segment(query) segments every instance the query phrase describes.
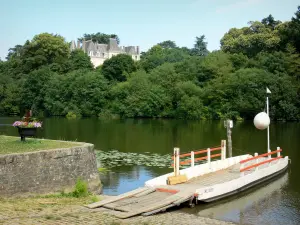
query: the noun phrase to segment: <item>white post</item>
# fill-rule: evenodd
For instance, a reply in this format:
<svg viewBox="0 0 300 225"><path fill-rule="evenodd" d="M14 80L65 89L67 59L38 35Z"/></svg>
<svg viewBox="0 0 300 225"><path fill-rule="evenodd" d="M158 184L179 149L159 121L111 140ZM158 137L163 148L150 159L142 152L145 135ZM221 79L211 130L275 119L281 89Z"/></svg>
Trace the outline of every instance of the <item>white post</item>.
<svg viewBox="0 0 300 225"><path fill-rule="evenodd" d="M280 157L281 153L280 155L280 151L277 152L277 157ZM277 147L277 150L280 150L280 147Z"/></svg>
<svg viewBox="0 0 300 225"><path fill-rule="evenodd" d="M174 167L173 165L174 171L174 176L176 176L176 174L177 168L176 170L177 166L176 162L177 158L177 148L174 148L174 153L173 154L174 160L173 158L174 163Z"/></svg>
<svg viewBox="0 0 300 225"><path fill-rule="evenodd" d="M194 151L191 151L191 167L194 167Z"/></svg>
<svg viewBox="0 0 300 225"><path fill-rule="evenodd" d="M177 152L176 163L177 164L176 171L176 176L180 175L179 174L180 164L180 149L178 148L176 148Z"/></svg>
<svg viewBox="0 0 300 225"><path fill-rule="evenodd" d="M225 160L226 158L226 140L222 140L221 143L221 160Z"/></svg>
<svg viewBox="0 0 300 225"><path fill-rule="evenodd" d="M258 162L258 159L255 159L255 164L259 163ZM258 153L256 153L255 152L254 157L258 156ZM255 171L259 170L258 169L258 167L255 167Z"/></svg>
<svg viewBox="0 0 300 225"><path fill-rule="evenodd" d="M210 169L211 167L211 152L209 147L207 150L207 162L209 166Z"/></svg>
<svg viewBox="0 0 300 225"><path fill-rule="evenodd" d="M271 152L270 147L270 136L269 125L267 128L267 152L269 153ZM269 117L269 101L268 94L269 94L271 93L269 89L267 87L266 91L267 95L266 100L267 98L266 102L267 106L267 114ZM268 155L269 160L271 157L271 155Z"/></svg>

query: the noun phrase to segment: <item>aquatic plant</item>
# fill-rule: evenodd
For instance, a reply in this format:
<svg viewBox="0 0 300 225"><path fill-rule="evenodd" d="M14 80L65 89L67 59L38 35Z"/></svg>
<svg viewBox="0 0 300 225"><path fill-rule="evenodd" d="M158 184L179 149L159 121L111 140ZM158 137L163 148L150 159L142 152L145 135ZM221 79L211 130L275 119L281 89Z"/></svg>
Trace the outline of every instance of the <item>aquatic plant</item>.
<svg viewBox="0 0 300 225"><path fill-rule="evenodd" d="M136 165L154 167L166 168L170 168L172 163L171 154L161 155L162 154L152 153L146 153L140 154L142 153L125 152L121 152L117 150L112 150L108 151L96 151L97 160L100 162L101 167L110 168L120 166Z"/></svg>

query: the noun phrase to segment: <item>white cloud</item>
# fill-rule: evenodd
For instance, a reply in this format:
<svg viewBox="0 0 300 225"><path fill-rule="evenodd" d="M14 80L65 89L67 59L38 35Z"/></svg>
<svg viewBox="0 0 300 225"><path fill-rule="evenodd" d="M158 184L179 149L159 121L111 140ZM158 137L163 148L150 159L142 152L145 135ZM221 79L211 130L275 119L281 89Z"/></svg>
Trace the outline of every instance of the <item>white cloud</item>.
<svg viewBox="0 0 300 225"><path fill-rule="evenodd" d="M232 11L237 10L239 10L247 7L253 5L263 2L265 0L246 0L242 1L238 1L234 3L218 8L216 10L217 13L223 13Z"/></svg>

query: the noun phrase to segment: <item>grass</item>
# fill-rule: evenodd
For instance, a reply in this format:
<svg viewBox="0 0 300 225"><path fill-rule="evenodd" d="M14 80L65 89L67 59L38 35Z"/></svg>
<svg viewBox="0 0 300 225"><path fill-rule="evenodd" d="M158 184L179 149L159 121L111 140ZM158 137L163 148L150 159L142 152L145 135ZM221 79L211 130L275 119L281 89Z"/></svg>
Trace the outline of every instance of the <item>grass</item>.
<svg viewBox="0 0 300 225"><path fill-rule="evenodd" d="M79 144L77 143L67 142L63 142L52 140L47 140L30 138L26 138L26 139L25 143L20 141L20 137L4 136L0 135L0 155L3 154L19 153L32 152L36 151L53 149L62 148L66 148L70 147L79 146Z"/></svg>
<svg viewBox="0 0 300 225"><path fill-rule="evenodd" d="M52 215L58 212L63 214L64 213L68 213L72 212L72 208L81 206L95 202L94 201L97 196L93 195L89 195L85 197L76 198L76 197L63 196L59 195L52 195L29 197L2 198L0 198L1 205L0 203L0 219L2 214L13 217L22 216L26 216L31 213L35 214L39 214L41 213L47 216ZM98 197L97 200L101 200ZM55 219L53 218L47 218L50 219Z"/></svg>

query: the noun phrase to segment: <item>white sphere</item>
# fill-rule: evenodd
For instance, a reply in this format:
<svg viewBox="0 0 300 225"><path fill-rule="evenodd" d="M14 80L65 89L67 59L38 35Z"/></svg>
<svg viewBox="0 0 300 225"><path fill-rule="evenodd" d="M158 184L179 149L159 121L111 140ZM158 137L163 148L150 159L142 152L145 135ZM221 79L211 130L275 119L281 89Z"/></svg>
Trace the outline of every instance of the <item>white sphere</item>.
<svg viewBox="0 0 300 225"><path fill-rule="evenodd" d="M257 114L254 119L254 124L256 128L262 130L266 129L269 125L270 123L270 119L266 112L261 112Z"/></svg>

